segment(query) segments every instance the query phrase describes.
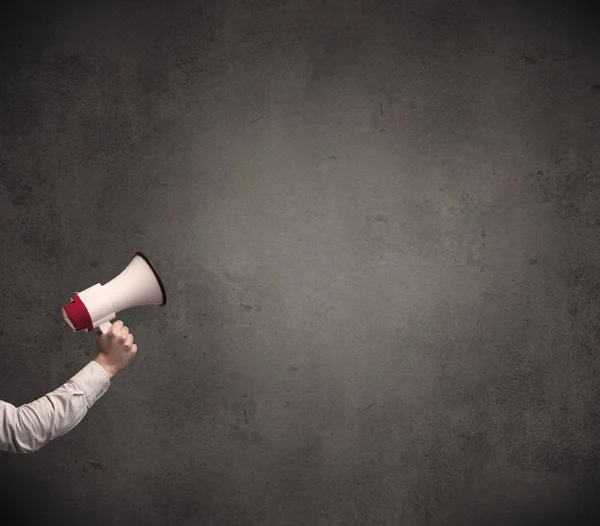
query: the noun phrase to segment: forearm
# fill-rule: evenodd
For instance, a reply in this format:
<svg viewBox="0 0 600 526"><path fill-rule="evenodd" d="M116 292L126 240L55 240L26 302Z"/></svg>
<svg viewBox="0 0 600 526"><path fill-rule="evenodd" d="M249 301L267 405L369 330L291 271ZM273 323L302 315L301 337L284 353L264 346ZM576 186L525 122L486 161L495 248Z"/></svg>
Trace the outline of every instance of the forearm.
<svg viewBox="0 0 600 526"><path fill-rule="evenodd" d="M0 450L13 453L30 453L36 451L52 440L68 432L81 421L89 409L109 388L111 374L98 364L91 362L62 386L31 403L23 405L18 408L11 404L0 400Z"/></svg>
<svg viewBox="0 0 600 526"><path fill-rule="evenodd" d="M103 368L109 376L109 378L110 378L114 377L117 373L117 372L114 367L111 367L103 358L101 354L98 354L94 361L103 367Z"/></svg>
<svg viewBox="0 0 600 526"><path fill-rule="evenodd" d="M35 452L51 441L69 431L80 422L87 412L87 403L83 393L74 393L71 386L65 385L33 402L17 407L5 403L4 428L2 447L4 451L15 453L28 453Z"/></svg>

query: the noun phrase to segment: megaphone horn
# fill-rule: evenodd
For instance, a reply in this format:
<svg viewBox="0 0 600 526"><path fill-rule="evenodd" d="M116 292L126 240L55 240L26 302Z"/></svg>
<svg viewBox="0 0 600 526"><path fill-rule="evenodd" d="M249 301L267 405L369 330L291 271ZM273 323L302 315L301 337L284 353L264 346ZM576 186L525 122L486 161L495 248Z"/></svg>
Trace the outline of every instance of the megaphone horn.
<svg viewBox="0 0 600 526"><path fill-rule="evenodd" d="M128 266L116 277L104 285L98 283L81 292L77 292L71 297L72 301L62 309L63 318L74 332L82 330L91 331L98 327L103 334L107 332L111 326L110 320L114 319L117 313L132 307L147 305L156 305L165 306L167 299L165 289L161 279L153 264L144 254L138 251Z"/></svg>

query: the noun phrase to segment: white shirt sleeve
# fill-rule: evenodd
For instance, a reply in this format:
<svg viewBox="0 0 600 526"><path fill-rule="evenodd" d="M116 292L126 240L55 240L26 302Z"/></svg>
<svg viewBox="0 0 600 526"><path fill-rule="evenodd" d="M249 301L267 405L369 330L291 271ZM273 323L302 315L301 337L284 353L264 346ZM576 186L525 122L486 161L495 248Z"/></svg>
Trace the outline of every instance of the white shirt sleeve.
<svg viewBox="0 0 600 526"><path fill-rule="evenodd" d="M110 385L110 377L101 365L95 361L91 361L65 384L35 401L18 407L0 400L0 451L12 453L30 453L36 451L54 439L63 435L75 427L83 418L89 409L108 389Z"/></svg>

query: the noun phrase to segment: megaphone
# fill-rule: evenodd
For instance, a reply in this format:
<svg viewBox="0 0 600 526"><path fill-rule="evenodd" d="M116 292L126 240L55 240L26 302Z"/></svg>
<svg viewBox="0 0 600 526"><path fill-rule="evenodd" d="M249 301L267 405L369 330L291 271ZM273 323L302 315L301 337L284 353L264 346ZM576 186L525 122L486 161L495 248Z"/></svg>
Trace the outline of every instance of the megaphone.
<svg viewBox="0 0 600 526"><path fill-rule="evenodd" d="M109 321L115 318L118 312L135 306L152 305L164 306L167 300L164 286L160 277L151 261L142 252L137 252L128 266L116 277L104 285L98 283L86 289L82 292L77 292L71 297L72 302L62 308L63 318L74 332L84 330L88 332L99 327L102 334L106 333L112 325Z"/></svg>

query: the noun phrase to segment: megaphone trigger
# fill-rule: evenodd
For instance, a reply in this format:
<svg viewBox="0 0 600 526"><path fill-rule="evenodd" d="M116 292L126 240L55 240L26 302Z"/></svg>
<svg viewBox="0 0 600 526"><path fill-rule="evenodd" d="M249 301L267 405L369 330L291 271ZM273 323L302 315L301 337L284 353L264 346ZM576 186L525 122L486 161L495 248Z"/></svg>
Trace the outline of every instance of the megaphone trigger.
<svg viewBox="0 0 600 526"><path fill-rule="evenodd" d="M99 325L99 329L102 335L107 333L109 331L112 326L112 324L108 321Z"/></svg>

